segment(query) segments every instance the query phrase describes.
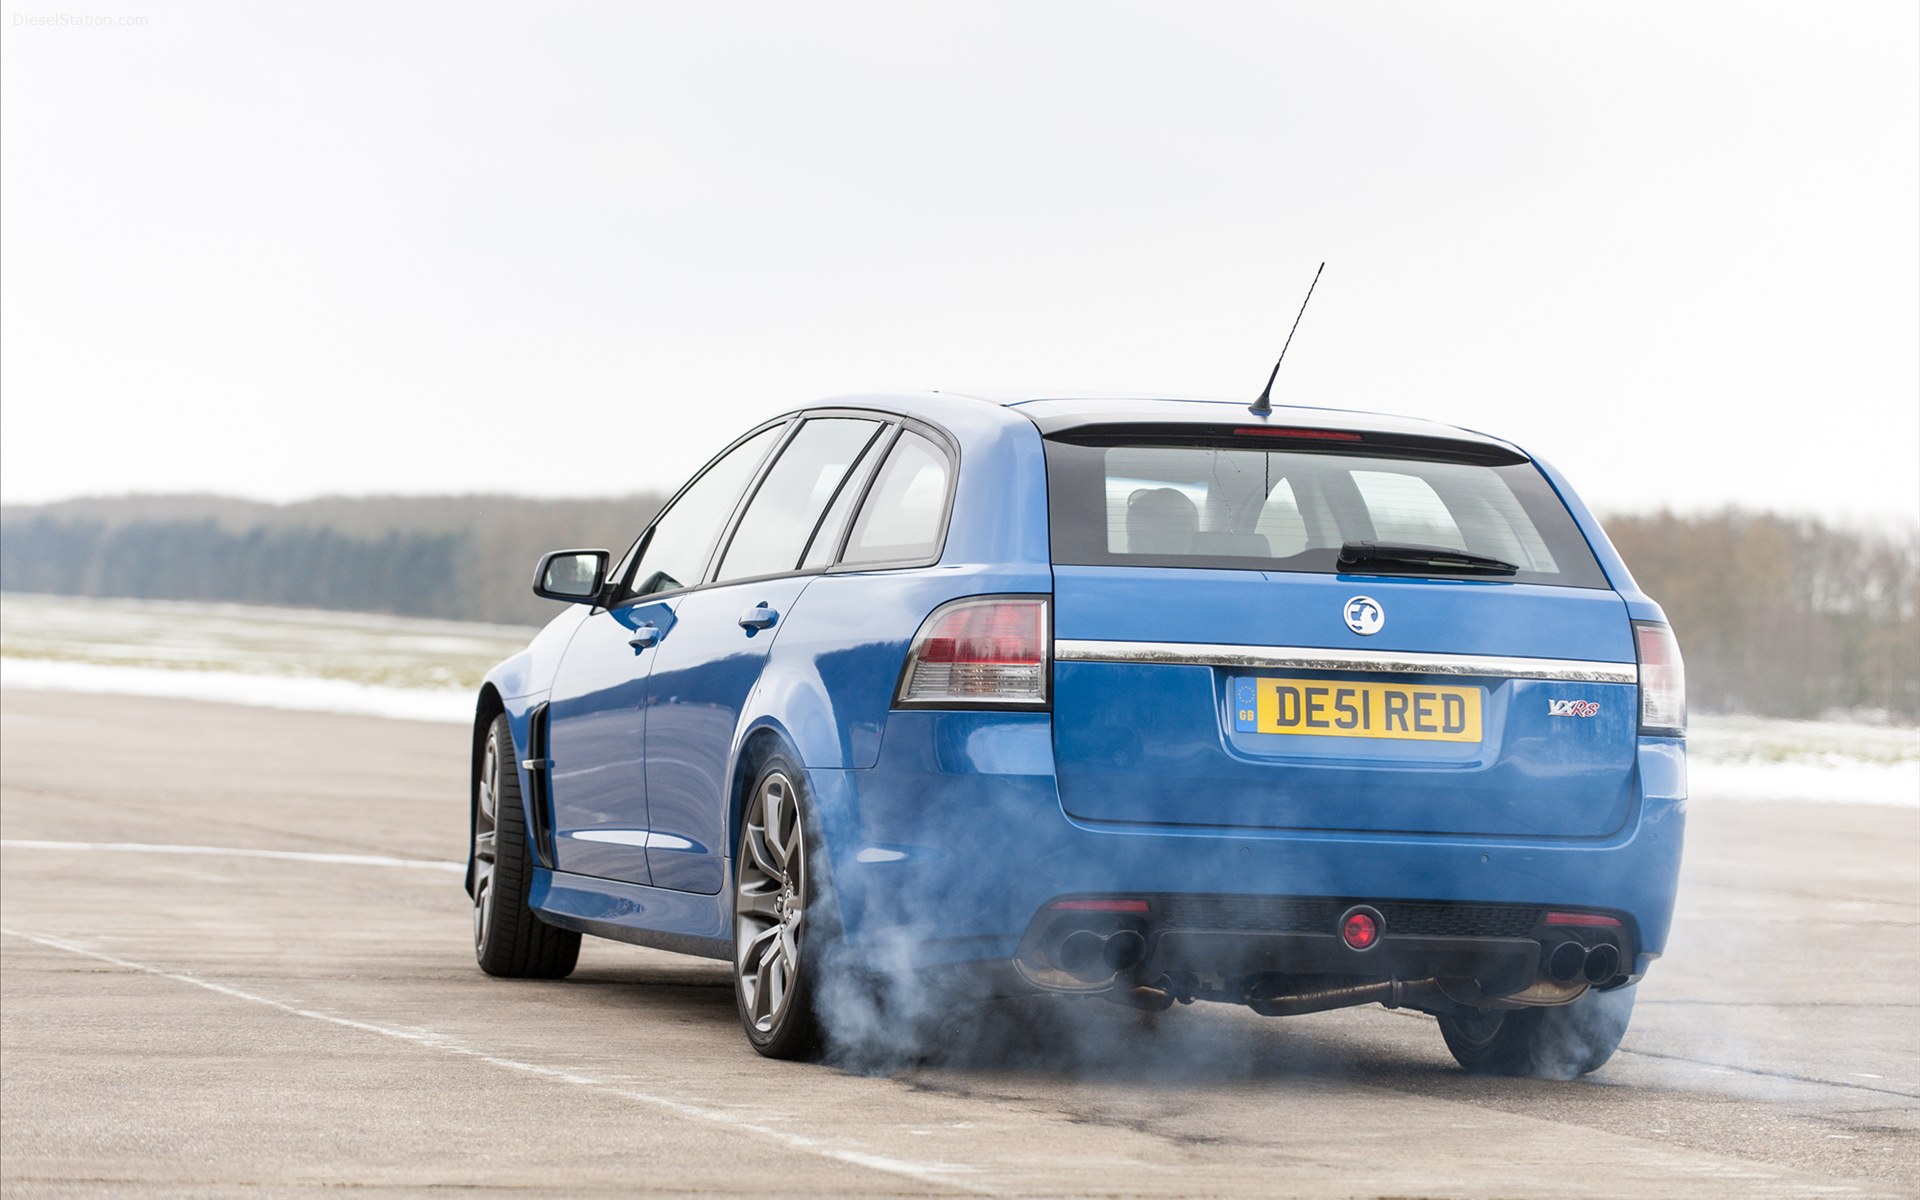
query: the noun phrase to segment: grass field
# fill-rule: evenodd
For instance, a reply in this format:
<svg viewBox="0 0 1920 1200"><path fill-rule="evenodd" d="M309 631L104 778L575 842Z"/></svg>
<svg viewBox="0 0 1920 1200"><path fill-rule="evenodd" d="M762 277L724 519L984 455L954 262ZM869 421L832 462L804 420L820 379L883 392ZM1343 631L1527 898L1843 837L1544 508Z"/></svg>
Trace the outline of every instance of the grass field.
<svg viewBox="0 0 1920 1200"><path fill-rule="evenodd" d="M0 657L96 665L330 679L386 687L421 688L475 687L489 667L526 644L534 629L331 611L151 601L73 598L11 593L0 597Z"/></svg>

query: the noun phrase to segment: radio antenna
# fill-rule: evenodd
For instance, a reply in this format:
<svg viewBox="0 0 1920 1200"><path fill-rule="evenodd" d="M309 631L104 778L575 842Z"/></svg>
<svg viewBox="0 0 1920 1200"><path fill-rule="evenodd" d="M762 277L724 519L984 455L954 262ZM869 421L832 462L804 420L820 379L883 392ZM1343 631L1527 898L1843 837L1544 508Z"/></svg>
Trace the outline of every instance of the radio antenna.
<svg viewBox="0 0 1920 1200"><path fill-rule="evenodd" d="M1319 278L1326 264L1323 260L1317 270L1280 354L1264 389L1249 411L1255 415L1266 416L1272 412L1271 390L1281 363L1295 333Z"/></svg>

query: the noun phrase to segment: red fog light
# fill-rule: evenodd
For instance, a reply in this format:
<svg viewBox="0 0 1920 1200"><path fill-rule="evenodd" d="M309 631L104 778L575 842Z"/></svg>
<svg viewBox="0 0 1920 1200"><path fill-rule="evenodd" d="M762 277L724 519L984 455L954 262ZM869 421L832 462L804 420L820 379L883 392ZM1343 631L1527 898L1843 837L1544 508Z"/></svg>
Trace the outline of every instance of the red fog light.
<svg viewBox="0 0 1920 1200"><path fill-rule="evenodd" d="M1377 914L1368 909L1356 909L1348 912L1343 918L1341 924L1341 936L1346 945L1355 950L1363 951L1369 949L1376 944L1379 936L1380 920Z"/></svg>
<svg viewBox="0 0 1920 1200"><path fill-rule="evenodd" d="M1622 923L1618 918L1602 914L1577 912L1547 912L1544 924L1555 926L1620 927Z"/></svg>

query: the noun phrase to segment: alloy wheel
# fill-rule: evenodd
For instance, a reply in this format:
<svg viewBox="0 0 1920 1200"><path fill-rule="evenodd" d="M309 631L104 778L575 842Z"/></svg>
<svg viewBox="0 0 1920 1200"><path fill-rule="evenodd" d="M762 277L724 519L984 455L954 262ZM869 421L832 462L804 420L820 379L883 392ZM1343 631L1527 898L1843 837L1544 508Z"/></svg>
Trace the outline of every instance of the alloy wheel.
<svg viewBox="0 0 1920 1200"><path fill-rule="evenodd" d="M501 764L497 736L490 735L486 743L479 781L473 836L474 879L472 892L474 907L474 936L476 951L484 949L491 919L492 886L495 862L498 781Z"/></svg>
<svg viewBox="0 0 1920 1200"><path fill-rule="evenodd" d="M800 979L802 933L808 898L805 837L794 785L788 775L775 771L763 779L746 813L742 854L737 865L735 954L743 1011L756 1032L772 1034L791 1003Z"/></svg>

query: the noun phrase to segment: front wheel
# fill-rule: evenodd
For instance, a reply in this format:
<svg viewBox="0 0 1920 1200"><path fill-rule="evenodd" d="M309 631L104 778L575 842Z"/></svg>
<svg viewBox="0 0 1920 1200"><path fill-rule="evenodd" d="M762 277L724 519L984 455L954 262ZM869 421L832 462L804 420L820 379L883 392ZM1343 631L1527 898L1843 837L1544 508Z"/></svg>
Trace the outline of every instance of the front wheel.
<svg viewBox="0 0 1920 1200"><path fill-rule="evenodd" d="M492 722L485 745L473 811L473 913L475 953L480 968L491 976L556 979L570 975L577 961L582 935L542 923L527 904L534 869L509 721L503 713Z"/></svg>
<svg viewBox="0 0 1920 1200"><path fill-rule="evenodd" d="M745 808L735 866L734 899L735 921L734 980L738 1011L748 1039L761 1055L784 1059L813 1058L822 1042L818 1003L818 977L830 927L816 870L820 857L800 771L777 755L763 766Z"/></svg>
<svg viewBox="0 0 1920 1200"><path fill-rule="evenodd" d="M1572 1079L1598 1069L1608 1061L1624 1036L1634 1006L1634 985L1605 992L1590 991L1567 1005L1501 1011L1481 1009L1461 1016L1439 1016L1440 1029L1448 1047L1461 1066L1472 1073L1563 1079Z"/></svg>

